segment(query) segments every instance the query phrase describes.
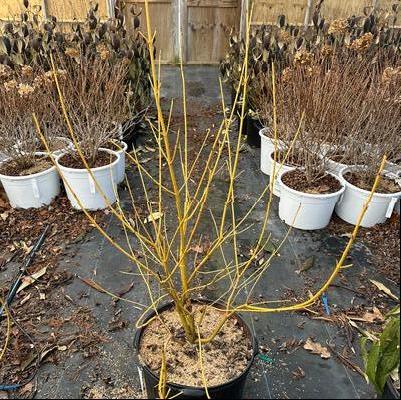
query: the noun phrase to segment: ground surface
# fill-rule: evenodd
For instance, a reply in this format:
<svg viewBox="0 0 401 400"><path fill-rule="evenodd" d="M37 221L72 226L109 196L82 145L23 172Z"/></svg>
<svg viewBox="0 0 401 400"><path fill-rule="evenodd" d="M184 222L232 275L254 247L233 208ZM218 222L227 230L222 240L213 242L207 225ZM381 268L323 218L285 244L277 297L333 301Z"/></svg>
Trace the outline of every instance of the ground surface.
<svg viewBox="0 0 401 400"><path fill-rule="evenodd" d="M148 304L148 298L140 277L136 275L134 267L95 231L86 234L90 227L79 214L73 212L65 219L50 217L51 211L33 215L36 221L45 223L50 218L58 227L45 251L53 252L49 262L44 251L30 273L37 272L47 264L47 272L18 296L15 302L15 318L30 335L42 354L37 377L18 392L10 392L8 397L67 398L96 398L143 397L137 363L133 349L134 325L140 311L124 301L116 301L90 285L90 279L111 291L136 302ZM358 333L351 328L345 315L363 317L375 306L383 312L396 304L371 284L368 279L380 281L395 293L399 293L399 238L397 234L399 223L394 219L373 233L379 238L391 230L393 242L389 248L379 247L371 232L362 232L363 240L358 241L350 255L351 267L344 270L334 286L328 292L330 316L319 303L309 312L293 314L271 314L246 317L258 339L263 356L256 359L245 389L246 398L374 398L374 393L357 370L363 366L359 354ZM326 279L346 243L352 227L335 220L327 230L310 233L294 230L269 271L256 288L257 297L267 299L301 299ZM206 128L218 122L218 71L211 67L192 67L187 70L190 122L193 138L199 139ZM21 376L28 377L35 367L35 353L26 336L14 328L10 350L0 367L0 381L16 383ZM245 146L240 163L239 196L237 206L240 211L247 210L268 181L259 169L259 150ZM162 95L166 99L180 97L179 70L167 66L163 71ZM1 246L0 251L0 286L4 293L16 271L17 265L14 261L5 264L14 250ZM248 254L263 216L263 203L252 214L254 226L239 246L242 254ZM109 214L97 213L96 218L115 239L123 240L124 233ZM280 241L288 229L277 217L277 200L275 200L272 218L268 227L274 239ZM20 228L16 221L9 227L13 241L34 239L41 231ZM309 352L302 347L309 338L329 349L329 359ZM218 181L213 188L212 207L220 207L226 185ZM141 156L150 168L154 168L152 151ZM133 187L140 184L137 174L133 170L128 174ZM127 191L121 190L122 205L128 204ZM179 126L182 119L178 114L172 123ZM377 330L376 321L364 327ZM19 351L25 356L23 360L17 357ZM1 241L9 243L5 233ZM205 294L212 298L217 294L210 292ZM16 243L17 247L24 249L24 244ZM64 216L65 209L56 209Z"/></svg>

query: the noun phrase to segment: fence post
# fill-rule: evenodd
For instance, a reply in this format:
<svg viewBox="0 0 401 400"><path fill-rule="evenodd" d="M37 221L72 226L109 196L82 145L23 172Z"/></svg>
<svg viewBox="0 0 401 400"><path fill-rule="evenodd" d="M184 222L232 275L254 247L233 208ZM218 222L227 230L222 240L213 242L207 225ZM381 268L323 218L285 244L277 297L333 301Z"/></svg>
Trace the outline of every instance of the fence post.
<svg viewBox="0 0 401 400"><path fill-rule="evenodd" d="M180 60L182 56L182 61L184 64L187 60L187 7L186 0L172 0L171 7L172 7L173 29L172 36L173 34L173 45L174 61Z"/></svg>
<svg viewBox="0 0 401 400"><path fill-rule="evenodd" d="M107 13L110 18L114 18L115 16L115 5L116 1L114 0L106 0L107 12Z"/></svg>
<svg viewBox="0 0 401 400"><path fill-rule="evenodd" d="M306 11L305 9L304 27L305 32L308 28L310 19L311 11L313 3L313 0L307 0Z"/></svg>
<svg viewBox="0 0 401 400"><path fill-rule="evenodd" d="M47 10L47 0L42 0L42 15L43 19L47 19L48 15Z"/></svg>
<svg viewBox="0 0 401 400"><path fill-rule="evenodd" d="M252 0L241 0L241 7L240 26L240 38L243 39L245 35L246 31L247 17L249 9L249 2Z"/></svg>

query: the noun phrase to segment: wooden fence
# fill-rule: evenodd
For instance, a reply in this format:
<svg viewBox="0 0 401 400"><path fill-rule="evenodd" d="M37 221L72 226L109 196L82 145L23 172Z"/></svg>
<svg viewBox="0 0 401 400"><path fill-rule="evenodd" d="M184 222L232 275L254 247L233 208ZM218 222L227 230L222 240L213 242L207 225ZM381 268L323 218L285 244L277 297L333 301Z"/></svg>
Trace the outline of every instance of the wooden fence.
<svg viewBox="0 0 401 400"><path fill-rule="evenodd" d="M149 8L153 27L157 34L156 45L163 62L176 62L182 56L185 63L214 63L219 61L226 53L229 34L232 29L239 30L244 27L246 11L253 5L253 17L252 22L255 26L265 23L275 23L279 15L283 14L287 17L287 21L293 24L299 24L310 23L314 7L319 0L149 0ZM322 14L327 19L344 18L353 14L361 15L365 7L375 7L379 9L390 9L393 3L401 5L401 0L324 0L322 7ZM83 21L90 5L90 0L30 0L31 5L41 5L43 16L50 15L55 15L59 21L68 24L74 20ZM144 0L97 0L99 4L99 15L103 19L113 15L115 6L120 6L123 1L125 5L125 12L128 28L132 23L132 16L129 9L133 6L138 10L144 7ZM0 21L10 19L19 18L20 13L23 9L22 0L0 0ZM142 22L142 29L146 29L143 12L140 18Z"/></svg>
<svg viewBox="0 0 401 400"><path fill-rule="evenodd" d="M282 14L286 16L289 22L295 24L304 24L308 9L308 3L310 8L309 21L318 0L253 0L254 5L253 12L253 22L255 25L265 23L275 23L278 16ZM361 15L365 7L374 7L387 10L391 8L392 4L401 4L400 0L324 0L321 9L322 15L327 19L331 20L339 18L345 18L351 15Z"/></svg>

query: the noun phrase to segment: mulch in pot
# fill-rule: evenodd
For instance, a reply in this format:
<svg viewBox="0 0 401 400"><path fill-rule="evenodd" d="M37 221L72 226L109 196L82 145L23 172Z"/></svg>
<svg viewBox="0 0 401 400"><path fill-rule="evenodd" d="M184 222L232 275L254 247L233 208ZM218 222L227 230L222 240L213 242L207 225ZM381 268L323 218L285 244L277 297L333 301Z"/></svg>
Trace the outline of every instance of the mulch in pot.
<svg viewBox="0 0 401 400"><path fill-rule="evenodd" d="M357 172L348 172L343 176L348 182L357 187L364 190L371 191L375 181L375 177L369 176L363 171L359 171ZM401 191L401 187L394 180L384 176L382 176L379 184L377 188L376 193L381 193L386 194L397 193Z"/></svg>
<svg viewBox="0 0 401 400"><path fill-rule="evenodd" d="M160 318L156 318L146 327L140 342L139 354L144 362L155 374L159 374L161 366L161 356L165 342L166 344L167 378L168 382L193 387L203 387L197 344L191 344L186 341L184 332L181 326L179 317L175 310L169 310L160 314ZM214 340L202 347L203 363L206 367L204 371L208 386L214 386L223 384L239 376L245 371L252 356L252 343L234 315L225 324ZM223 314L223 311L208 306L199 330L201 337L208 337ZM204 305L193 304L193 309L198 320L204 309Z"/></svg>
<svg viewBox="0 0 401 400"><path fill-rule="evenodd" d="M342 188L340 181L331 175L327 174L311 183L308 182L304 171L297 169L284 173L281 179L283 183L290 188L303 193L312 194L329 194L338 192Z"/></svg>
<svg viewBox="0 0 401 400"><path fill-rule="evenodd" d="M0 174L17 177L20 176L26 176L31 175L45 171L49 169L53 166L52 160L46 156L36 156L33 161L29 161L22 163L12 159L5 162L0 165Z"/></svg>
<svg viewBox="0 0 401 400"><path fill-rule="evenodd" d="M80 158L78 154L65 153L59 160L59 164L65 167L76 169L84 169L86 168L84 164ZM106 166L112 164L116 160L116 156L107 152L103 151L99 151L95 162L90 162L87 160L90 168L96 168Z"/></svg>

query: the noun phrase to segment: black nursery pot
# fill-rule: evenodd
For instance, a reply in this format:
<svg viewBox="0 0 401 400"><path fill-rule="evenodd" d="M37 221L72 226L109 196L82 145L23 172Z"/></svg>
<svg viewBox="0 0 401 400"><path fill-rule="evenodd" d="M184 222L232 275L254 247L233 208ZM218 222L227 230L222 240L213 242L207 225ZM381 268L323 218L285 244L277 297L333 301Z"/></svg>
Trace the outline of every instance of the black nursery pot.
<svg viewBox="0 0 401 400"><path fill-rule="evenodd" d="M251 146L258 148L262 147L261 146L261 139L259 133L262 128L263 130L263 127L259 120L252 118L249 116L247 116L244 122L246 127L245 130L247 137L247 143Z"/></svg>
<svg viewBox="0 0 401 400"><path fill-rule="evenodd" d="M383 394L382 399L400 399L400 394L393 384L391 380L388 380L385 386Z"/></svg>
<svg viewBox="0 0 401 400"><path fill-rule="evenodd" d="M244 388L249 371L258 352L258 345L257 340L244 320L237 314L235 316L240 324L244 329L252 343L252 356L246 368L242 374L226 383L221 385L208 387L209 396L213 399L238 399L242 398ZM177 399L207 399L206 393L203 387L192 387L183 385L167 383L167 390L170 390L169 397L178 395ZM158 389L159 377L152 372L144 363L141 363L148 399L154 399L158 398ZM137 329L134 341L134 346L136 351L139 355L140 342L145 328ZM170 302L157 308L159 314L173 307L173 303ZM156 314L153 310L145 317L145 323ZM194 302L206 304L211 302L205 301L194 301ZM223 305L215 304L216 308Z"/></svg>

